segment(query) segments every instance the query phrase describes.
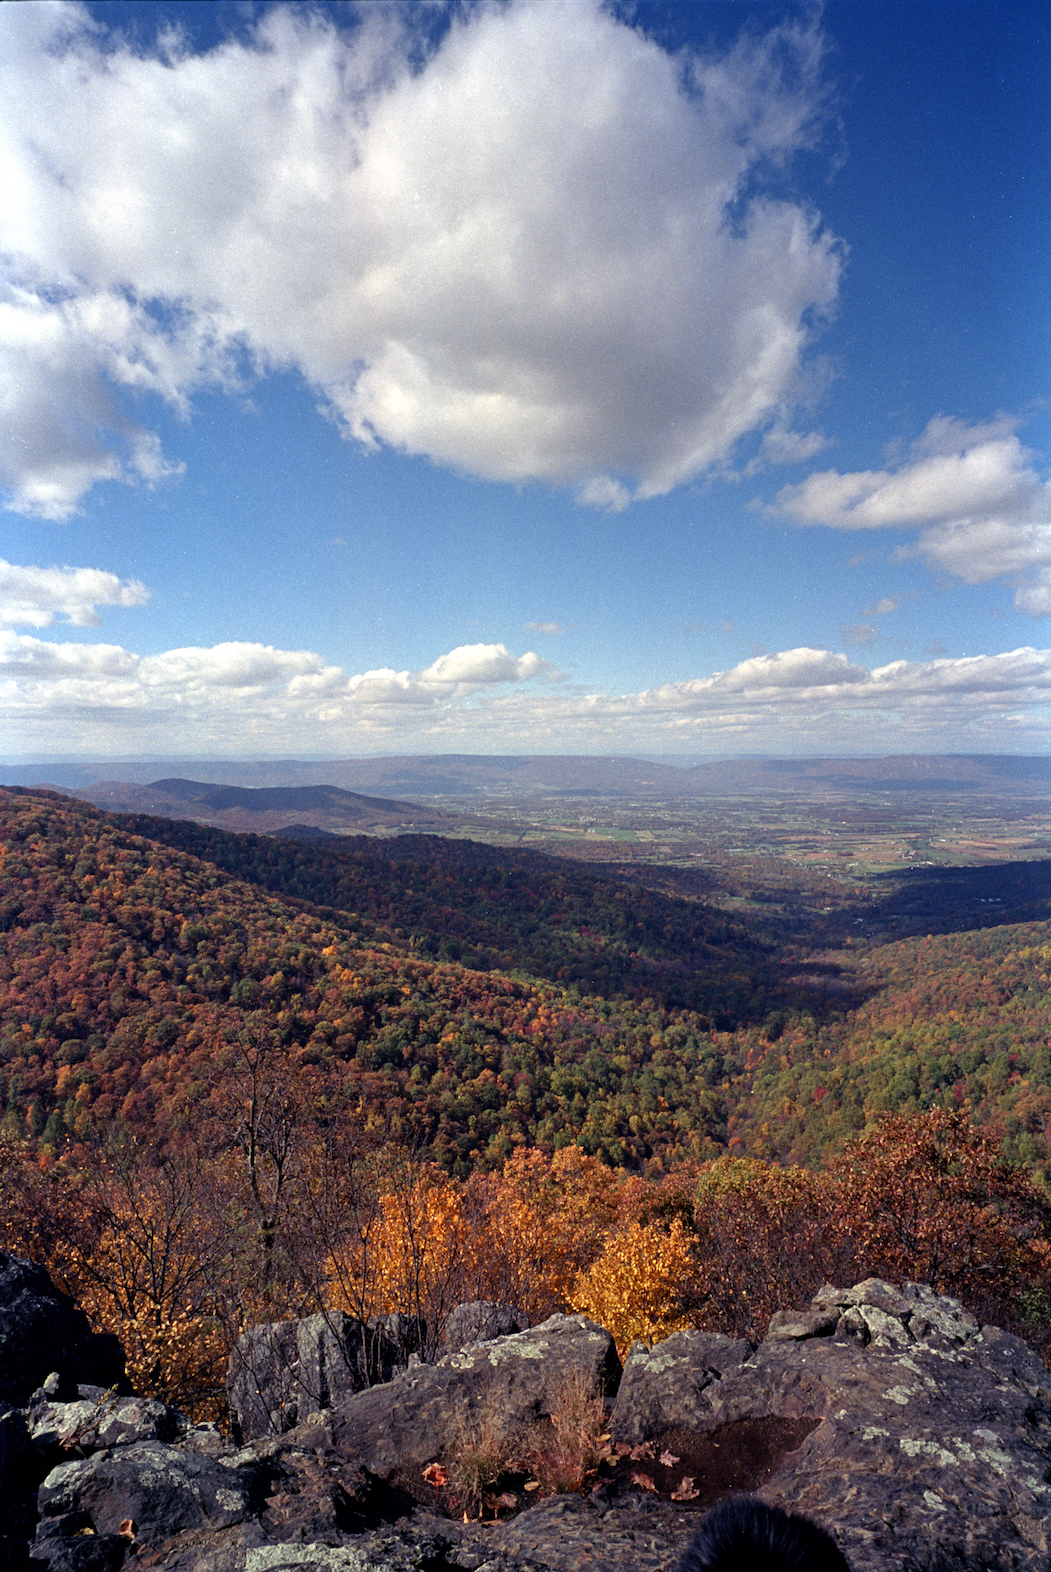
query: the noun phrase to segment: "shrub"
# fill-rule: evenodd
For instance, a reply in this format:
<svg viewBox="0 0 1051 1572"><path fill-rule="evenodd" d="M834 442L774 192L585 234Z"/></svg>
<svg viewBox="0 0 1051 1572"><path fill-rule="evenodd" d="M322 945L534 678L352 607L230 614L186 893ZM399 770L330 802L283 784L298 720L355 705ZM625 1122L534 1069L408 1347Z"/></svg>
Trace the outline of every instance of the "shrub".
<svg viewBox="0 0 1051 1572"><path fill-rule="evenodd" d="M667 1229L634 1221L611 1236L593 1266L578 1277L572 1292L572 1307L590 1316L612 1334L622 1358L632 1342L638 1339L653 1343L695 1323L694 1304L695 1265L690 1243L681 1219L675 1217Z"/></svg>

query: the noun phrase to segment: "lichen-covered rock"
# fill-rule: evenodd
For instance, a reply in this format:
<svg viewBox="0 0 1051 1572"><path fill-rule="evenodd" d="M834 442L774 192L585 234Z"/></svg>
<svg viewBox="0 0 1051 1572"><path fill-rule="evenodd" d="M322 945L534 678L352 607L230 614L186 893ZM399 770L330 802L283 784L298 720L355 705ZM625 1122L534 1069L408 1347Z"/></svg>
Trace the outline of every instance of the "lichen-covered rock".
<svg viewBox="0 0 1051 1572"><path fill-rule="evenodd" d="M68 1296L58 1291L44 1267L0 1252L0 1405L22 1407L51 1373L57 1373L62 1381L72 1383L83 1381L127 1392L124 1356L116 1337L93 1333L85 1315Z"/></svg>
<svg viewBox="0 0 1051 1572"><path fill-rule="evenodd" d="M377 1473L424 1463L447 1454L472 1420L485 1413L499 1419L510 1431L521 1430L549 1411L568 1380L581 1379L602 1394L615 1392L622 1370L611 1335L582 1315L556 1315L532 1329L498 1340L482 1343L445 1356L436 1365L405 1372L388 1384L360 1392L340 1405L330 1419L333 1443L340 1454Z"/></svg>
<svg viewBox="0 0 1051 1572"><path fill-rule="evenodd" d="M687 1329L652 1347L638 1342L629 1351L611 1420L611 1430L614 1440L634 1445L671 1428L706 1429L711 1404L703 1396L705 1390L752 1355L751 1343L717 1334Z"/></svg>
<svg viewBox="0 0 1051 1572"><path fill-rule="evenodd" d="M982 1329L958 1303L921 1286L868 1281L848 1290L822 1288L807 1312L776 1317L764 1342L744 1359L698 1377L687 1356L680 1367L691 1392L692 1428L703 1433L744 1420L774 1415L820 1421L757 1493L772 1503L804 1512L835 1531L856 1572L997 1568L999 1572L1046 1572L1051 1544L1051 1374L1022 1342L993 1327ZM636 1438L660 1432L680 1412L666 1343L629 1365L614 1419L616 1431Z"/></svg>
<svg viewBox="0 0 1051 1572"><path fill-rule="evenodd" d="M38 1504L42 1518L58 1518L74 1512L85 1512L98 1533L118 1533L123 1522L132 1519L141 1538L167 1537L181 1530L209 1526L223 1528L258 1515L263 1509L270 1478L269 1470L255 1459L233 1466L184 1449L154 1441L122 1446L58 1466L49 1473L39 1491Z"/></svg>
<svg viewBox="0 0 1051 1572"><path fill-rule="evenodd" d="M310 1414L330 1408L356 1391L390 1379L423 1344L424 1328L418 1318L395 1315L374 1318L365 1323L338 1312L255 1327L239 1340L230 1361L227 1386L233 1422L245 1439L270 1434L281 1434L306 1420Z"/></svg>
<svg viewBox="0 0 1051 1572"><path fill-rule="evenodd" d="M65 1452L69 1458L89 1452L154 1440L173 1442L187 1430L187 1422L176 1410L154 1399L122 1396L98 1387L80 1385L72 1401L50 1402L43 1392L36 1394L27 1412L30 1435L36 1448L56 1464L63 1459L58 1454Z"/></svg>
<svg viewBox="0 0 1051 1572"><path fill-rule="evenodd" d="M696 1496L672 1494L665 1482L639 1489L619 1477L590 1496L545 1499L497 1526L444 1521L413 1504L422 1465L450 1458L475 1420L486 1415L517 1429L548 1412L561 1385L579 1376L612 1394L620 1367L609 1335L582 1316L556 1317L528 1331L470 1346L344 1399L282 1436L270 1433L238 1448L209 1426L180 1431L180 1445L128 1439L138 1424L162 1423L148 1404L125 1409L124 1443L62 1464L43 1483L33 1562L54 1572L116 1572L131 1543L120 1524L135 1521L134 1566L145 1572L534 1572L667 1572L693 1533L698 1505L739 1487L814 1518L833 1533L859 1572L1047 1572L1051 1539L1051 1375L1024 1343L992 1327L981 1328L960 1305L923 1287L869 1281L848 1289L824 1288L806 1309L777 1316L760 1346L691 1331L630 1353L614 1412L614 1434L634 1444L679 1435L697 1483ZM53 1382L28 1411L33 1424L47 1427L108 1396ZM37 1457L22 1414L0 1416L0 1467ZM112 1436L97 1415L77 1431L84 1449ZM665 1466L664 1439L644 1469L657 1476Z"/></svg>
<svg viewBox="0 0 1051 1572"><path fill-rule="evenodd" d="M512 1306L484 1300L464 1303L454 1308L447 1318L443 1345L445 1353L452 1353L481 1342L516 1334L530 1328L530 1319Z"/></svg>

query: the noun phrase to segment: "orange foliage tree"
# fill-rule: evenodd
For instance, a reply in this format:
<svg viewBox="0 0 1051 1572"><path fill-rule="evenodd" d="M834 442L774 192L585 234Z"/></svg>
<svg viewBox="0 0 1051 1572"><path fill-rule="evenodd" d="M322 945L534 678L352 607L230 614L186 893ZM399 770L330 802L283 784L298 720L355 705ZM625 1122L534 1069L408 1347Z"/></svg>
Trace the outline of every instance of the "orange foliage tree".
<svg viewBox="0 0 1051 1572"><path fill-rule="evenodd" d="M981 1321L1001 1325L1046 1348L1051 1337L1051 1203L1024 1171L1006 1162L997 1143L974 1126L961 1111L936 1108L919 1115L891 1114L853 1143L830 1170L835 1199L834 1225L849 1243L855 1273L919 1281L960 1299Z"/></svg>

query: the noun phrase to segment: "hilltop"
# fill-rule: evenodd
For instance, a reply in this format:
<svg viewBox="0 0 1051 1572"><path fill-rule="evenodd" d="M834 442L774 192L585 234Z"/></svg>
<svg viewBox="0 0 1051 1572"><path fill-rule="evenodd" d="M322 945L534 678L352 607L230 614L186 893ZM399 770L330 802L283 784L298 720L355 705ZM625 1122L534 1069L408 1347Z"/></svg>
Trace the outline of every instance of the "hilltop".
<svg viewBox="0 0 1051 1572"><path fill-rule="evenodd" d="M142 786L129 782L100 782L81 794L99 807L213 824L231 831L274 832L295 824L328 831L341 830L348 826L370 832L441 827L447 816L439 810L385 798L372 797L331 785L278 786L255 788L168 777Z"/></svg>

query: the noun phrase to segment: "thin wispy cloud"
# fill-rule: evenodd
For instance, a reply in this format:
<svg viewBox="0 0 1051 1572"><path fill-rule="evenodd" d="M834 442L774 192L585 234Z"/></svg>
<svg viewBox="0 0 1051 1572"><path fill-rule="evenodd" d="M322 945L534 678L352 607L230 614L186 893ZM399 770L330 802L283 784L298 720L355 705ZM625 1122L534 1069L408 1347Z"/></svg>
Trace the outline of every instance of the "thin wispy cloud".
<svg viewBox="0 0 1051 1572"><path fill-rule="evenodd" d="M884 616L892 614L899 609L899 600L894 597L880 597L872 607L863 609L862 615L867 617L872 616Z"/></svg>
<svg viewBox="0 0 1051 1572"><path fill-rule="evenodd" d="M882 640L882 636L877 628L872 624L862 623L844 625L840 631L840 640L845 647L859 649L868 649L876 647Z"/></svg>

